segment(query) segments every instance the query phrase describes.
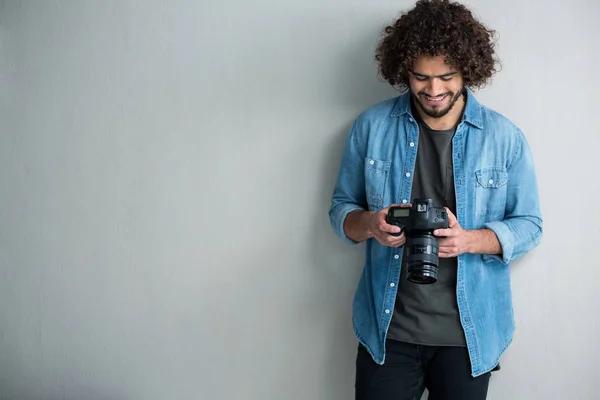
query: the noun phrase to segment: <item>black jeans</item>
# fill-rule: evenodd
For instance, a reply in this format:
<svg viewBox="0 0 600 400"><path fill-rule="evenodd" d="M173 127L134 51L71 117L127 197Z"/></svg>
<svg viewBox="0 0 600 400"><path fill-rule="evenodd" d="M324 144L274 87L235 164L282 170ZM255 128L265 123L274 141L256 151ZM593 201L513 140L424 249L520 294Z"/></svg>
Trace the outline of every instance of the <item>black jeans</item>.
<svg viewBox="0 0 600 400"><path fill-rule="evenodd" d="M415 345L392 340L388 340L386 344L386 359L383 365L375 363L364 347L359 344L356 366L355 400L419 400L427 387L429 394L428 400L484 400L487 396L488 386L491 372L474 378L471 376L470 363L466 347L442 347Z"/></svg>

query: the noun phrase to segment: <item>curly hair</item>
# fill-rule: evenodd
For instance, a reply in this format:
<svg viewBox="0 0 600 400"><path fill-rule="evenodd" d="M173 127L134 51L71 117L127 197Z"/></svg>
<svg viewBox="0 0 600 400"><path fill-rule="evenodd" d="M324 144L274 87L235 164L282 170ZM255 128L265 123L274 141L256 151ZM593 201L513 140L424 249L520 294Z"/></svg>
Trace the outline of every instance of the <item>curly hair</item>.
<svg viewBox="0 0 600 400"><path fill-rule="evenodd" d="M481 23L475 19L471 12L464 5L446 0L419 0L411 11L402 13L400 17L393 25L385 27L383 34L375 53L375 58L379 63L379 74L393 86L400 89L407 89L409 85L409 73L416 59L422 55L433 57L444 56L447 64L451 65L462 75L465 86L471 89L484 87L496 71L496 64L499 64L494 51L494 41L495 31L489 30Z"/></svg>

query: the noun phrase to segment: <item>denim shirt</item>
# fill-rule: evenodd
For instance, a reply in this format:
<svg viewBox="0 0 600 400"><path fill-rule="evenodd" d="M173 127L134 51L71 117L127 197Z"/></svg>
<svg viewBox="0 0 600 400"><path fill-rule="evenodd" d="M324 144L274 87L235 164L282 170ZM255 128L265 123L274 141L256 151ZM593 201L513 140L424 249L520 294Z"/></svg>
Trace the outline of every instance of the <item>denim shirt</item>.
<svg viewBox="0 0 600 400"><path fill-rule="evenodd" d="M538 245L542 235L542 220L539 204L537 183L531 151L521 130L500 114L480 104L468 90L466 107L453 139L453 161L457 219L462 228L469 230L488 228L496 234L502 249L502 255L463 254L458 257L456 295L460 318L471 362L472 376L478 376L491 370L498 364L501 355L511 343L515 326L513 312L509 264ZM354 210L376 211L391 205L411 202L412 178L417 155L419 127L411 114L410 94L406 93L375 105L364 112L354 121L347 137L329 211L330 224L335 233L348 243L355 244L344 232L344 219ZM402 265L403 249L384 246L373 238L367 240L365 263L353 300L353 327L356 337L379 365L385 362L385 342L393 312Z"/></svg>

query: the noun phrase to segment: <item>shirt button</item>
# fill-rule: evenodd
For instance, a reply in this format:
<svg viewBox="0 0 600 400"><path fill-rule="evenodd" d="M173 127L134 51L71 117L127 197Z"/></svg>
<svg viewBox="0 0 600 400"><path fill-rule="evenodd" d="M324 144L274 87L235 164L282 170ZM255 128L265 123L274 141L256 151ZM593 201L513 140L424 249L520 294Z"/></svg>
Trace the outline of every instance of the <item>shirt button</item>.
<svg viewBox="0 0 600 400"><path fill-rule="evenodd" d="M387 308L385 311L386 314L389 314L390 312L389 308L388 310Z"/></svg>
<svg viewBox="0 0 600 400"><path fill-rule="evenodd" d="M410 147L414 147L415 143L414 145L414 142L412 142L408 145L410 145Z"/></svg>
<svg viewBox="0 0 600 400"><path fill-rule="evenodd" d="M411 174L410 173L406 173L406 177L410 177Z"/></svg>
<svg viewBox="0 0 600 400"><path fill-rule="evenodd" d="M394 255L394 259L399 259L399 255L395 254L397 255Z"/></svg>
<svg viewBox="0 0 600 400"><path fill-rule="evenodd" d="M493 184L494 181L491 179L489 180L489 184Z"/></svg>
<svg viewBox="0 0 600 400"><path fill-rule="evenodd" d="M374 160L370 160L369 163L369 164L373 165L375 163Z"/></svg>
<svg viewBox="0 0 600 400"><path fill-rule="evenodd" d="M405 199L403 200L402 201L403 204L407 204L408 201Z"/></svg>
<svg viewBox="0 0 600 400"><path fill-rule="evenodd" d="M395 283L390 283L390 287L395 287Z"/></svg>

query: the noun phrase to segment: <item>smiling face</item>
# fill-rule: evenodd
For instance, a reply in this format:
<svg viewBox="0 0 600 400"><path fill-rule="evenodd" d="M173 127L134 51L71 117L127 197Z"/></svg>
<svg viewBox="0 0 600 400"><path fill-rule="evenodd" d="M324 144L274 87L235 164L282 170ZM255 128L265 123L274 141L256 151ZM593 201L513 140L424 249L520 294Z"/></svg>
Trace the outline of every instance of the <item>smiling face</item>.
<svg viewBox="0 0 600 400"><path fill-rule="evenodd" d="M422 116L437 119L457 119L461 112L464 106L464 100L462 95L464 87L462 78L458 71L449 65L445 63L443 56L430 57L424 56L419 56L415 62L412 70L409 74L409 81L410 89L414 100Z"/></svg>

